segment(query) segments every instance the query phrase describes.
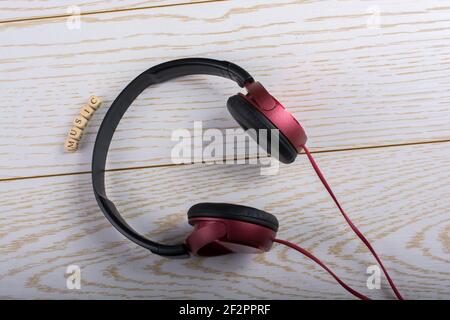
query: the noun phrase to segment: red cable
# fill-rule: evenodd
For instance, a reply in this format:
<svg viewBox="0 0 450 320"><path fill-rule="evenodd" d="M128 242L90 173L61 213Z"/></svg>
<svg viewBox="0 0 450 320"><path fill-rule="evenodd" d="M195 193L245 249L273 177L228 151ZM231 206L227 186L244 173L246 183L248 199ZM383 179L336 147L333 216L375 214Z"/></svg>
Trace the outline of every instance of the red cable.
<svg viewBox="0 0 450 320"><path fill-rule="evenodd" d="M396 296L399 300L403 300L402 296L389 275L381 260L369 242L365 237L352 222L343 209L340 204L327 182L314 159L310 152L306 146L302 146L310 162L316 173L330 195L348 224L354 232L362 241L370 251L377 261L382 269L392 289Z"/></svg>
<svg viewBox="0 0 450 320"><path fill-rule="evenodd" d="M324 269L344 288L349 292L358 298L364 300L371 300L368 297L358 292L347 285L322 262L316 257L305 249L295 244L285 240L278 239L274 239L273 241L287 246L292 248L292 249L296 250L309 258L314 261L318 264Z"/></svg>

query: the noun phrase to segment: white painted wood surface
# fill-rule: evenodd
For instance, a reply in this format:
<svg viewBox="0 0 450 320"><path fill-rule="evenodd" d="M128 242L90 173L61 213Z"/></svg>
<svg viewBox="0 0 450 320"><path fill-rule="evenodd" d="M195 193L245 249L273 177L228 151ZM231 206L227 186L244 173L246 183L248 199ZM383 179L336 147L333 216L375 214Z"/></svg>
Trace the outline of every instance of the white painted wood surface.
<svg viewBox="0 0 450 320"><path fill-rule="evenodd" d="M91 15L82 18L80 30L67 30L65 18L28 21L1 25L0 33L1 111L0 128L3 139L0 150L9 160L0 162L0 179L45 174L89 171L92 147L96 130L107 107L129 81L143 70L166 60L190 56L202 56L230 60L244 66L293 112L307 129L312 150L323 150L450 139L450 114L448 106L450 99L449 67L450 9L438 1L418 1L407 5L385 1L378 2L383 11L380 30L367 28L367 3L348 1L336 6L331 2L264 1L223 2ZM240 89L230 81L209 77L191 77L146 90L135 103L121 124L113 142L109 168L118 168L170 163L171 133L176 128L192 128L194 120L204 120L204 127L224 128L237 126L225 108L226 99ZM106 104L96 114L82 141L83 152L65 155L62 147L70 122L91 93L103 96Z"/></svg>
<svg viewBox="0 0 450 320"><path fill-rule="evenodd" d="M36 0L32 1L26 0L17 0L15 1L0 1L0 22L8 22L29 19L38 19L43 17L67 15L71 15L79 11L75 8L79 9L80 14L89 14L97 12L128 10L175 5L188 4L197 2L208 2L208 0L204 1L200 0L115 0L102 1L82 0Z"/></svg>
<svg viewBox="0 0 450 320"><path fill-rule="evenodd" d="M449 219L450 111L450 7L441 1L245 1L231 1L138 9L186 1L147 1L69 2L82 7L81 29L68 30L65 17L48 17L63 14L68 2L1 1L0 20L19 20L0 23L0 196L0 298L320 298L343 299L350 298L330 277L302 256L278 246L263 256L231 256L208 259L170 260L151 255L123 238L103 217L92 195L89 172L92 148L98 126L111 101L132 78L151 65L171 59L192 56L203 56L233 61L245 67L294 113L308 131L310 149L321 152L316 157L350 215L374 243L407 299L450 299L450 223ZM109 193L132 224L147 235L170 242L183 239L190 230L184 215L191 204L203 201L226 201L254 206L275 213L281 222L280 235L312 250L355 287L375 298L392 298L383 279L383 290L365 290L365 269L375 262L347 227L302 155L293 166L282 166L278 175L263 177L255 166L171 166L172 130L193 127L193 122L202 120L205 128L237 127L225 107L226 98L239 90L227 80L199 76L184 78L144 92L121 123L113 141L107 168L122 170L108 173ZM91 93L106 99L88 126L79 151L71 155L63 152L64 139L75 115ZM82 267L82 290L67 290L64 272L70 263ZM377 9L381 12L380 29L375 27Z"/></svg>
<svg viewBox="0 0 450 320"><path fill-rule="evenodd" d="M158 257L124 239L101 215L91 190L90 174L83 174L37 179L9 181L0 184L1 192L8 195L0 200L2 212L0 227L0 297L97 298L320 298L342 299L351 298L329 276L312 262L297 253L275 244L272 251L263 255L243 255L175 260ZM348 282L374 298L393 298L383 278L383 290L365 289L367 267L376 262L345 223L312 171L304 155L294 165L281 167L277 176L260 176L258 168L253 166L211 165L194 165L136 170L108 173L109 194L133 226L150 237L167 242L181 241L191 229L186 220L186 212L191 205L204 201L226 201L254 206L276 214L280 222L279 237L289 239L307 248L323 259ZM449 298L450 290L449 222L450 191L447 180L443 179L442 170L450 166L450 143L318 154L317 160L354 221L374 244L406 298ZM64 274L69 264L80 265L82 272L82 290L66 290Z"/></svg>

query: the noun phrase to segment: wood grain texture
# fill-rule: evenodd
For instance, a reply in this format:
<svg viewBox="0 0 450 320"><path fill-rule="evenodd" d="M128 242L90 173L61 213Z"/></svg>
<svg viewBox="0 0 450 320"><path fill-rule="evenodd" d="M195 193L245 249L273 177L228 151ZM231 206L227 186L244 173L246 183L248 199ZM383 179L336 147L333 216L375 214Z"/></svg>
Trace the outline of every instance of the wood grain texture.
<svg viewBox="0 0 450 320"><path fill-rule="evenodd" d="M200 0L128 0L124 1L114 0L103 1L63 0L51 0L53 1L42 0L32 1L22 0L14 1L0 1L0 22L8 22L23 19L33 19L52 16L68 15L68 8L72 6L78 7L83 15L84 14L93 12L135 9L150 7L164 6L188 3L203 2Z"/></svg>
<svg viewBox="0 0 450 320"><path fill-rule="evenodd" d="M369 2L363 1L301 1L286 0L256 1L234 1L112 13L95 14L82 17L80 30L67 30L65 18L2 24L0 28L0 63L1 83L0 152L5 160L0 162L0 179L49 174L89 171L92 146L99 123L111 102L132 78L150 66L171 59L193 56L201 56L229 60L244 66L291 110L304 126L309 136L311 150L328 150L413 142L450 139L450 82L448 78L450 62L450 8L441 1L415 1L411 3L384 1ZM226 98L238 91L233 83L220 79L199 76L185 78L147 90L137 99L119 127L111 147L109 168L135 167L171 163L170 152L175 143L169 140L174 128L193 128L193 122L202 120L205 128L220 128L237 127L225 107ZM95 115L85 133L79 152L64 155L63 143L73 118L92 93L105 98L105 104ZM381 25L379 29L367 28L367 22L371 15L368 10L373 3L381 10ZM44 123L46 131L39 130Z"/></svg>
<svg viewBox="0 0 450 320"><path fill-rule="evenodd" d="M0 296L4 298L251 298L270 298L279 299L312 298L344 299L351 297L320 269L300 255L277 245L268 253L261 255L234 255L215 258L193 258L185 260L172 260L152 255L123 238L103 217L91 192L90 174L57 177L0 182ZM256 166L211 165L135 170L108 173L108 192L131 224L148 236L167 242L181 241L192 228L186 223L186 211L193 204L203 201L226 201L254 206L276 214L280 221L279 237L289 239L313 251L354 287L375 298L393 298L383 278L381 290L367 290L365 270L374 260L345 224L303 155L293 165L281 167L278 176L260 176ZM450 299L450 225L449 214L450 202L449 175L442 172L450 166L450 143L318 154L317 160L352 218L378 250L405 297L409 299ZM82 270L82 290L66 290L64 273L69 264L79 265Z"/></svg>

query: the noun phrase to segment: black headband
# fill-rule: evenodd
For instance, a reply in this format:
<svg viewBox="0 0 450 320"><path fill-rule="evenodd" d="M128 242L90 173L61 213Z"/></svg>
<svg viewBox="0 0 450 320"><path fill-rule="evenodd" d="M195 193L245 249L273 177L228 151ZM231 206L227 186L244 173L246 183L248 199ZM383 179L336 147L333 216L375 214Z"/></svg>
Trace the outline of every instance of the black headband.
<svg viewBox="0 0 450 320"><path fill-rule="evenodd" d="M108 150L114 133L117 126L128 108L137 97L149 86L167 81L179 77L190 75L201 74L214 75L230 79L236 82L242 87L246 84L254 81L250 74L240 67L230 62L201 58L189 58L170 61L157 65L145 71L128 84L126 88L122 91L114 101L107 112L100 126L94 146L92 164L92 180L94 193L101 210L114 227L130 240L156 254L167 256L188 255L188 250L184 244L172 245L165 245L154 242L144 237L138 233L124 221L113 202L107 198L105 190L105 168Z"/></svg>

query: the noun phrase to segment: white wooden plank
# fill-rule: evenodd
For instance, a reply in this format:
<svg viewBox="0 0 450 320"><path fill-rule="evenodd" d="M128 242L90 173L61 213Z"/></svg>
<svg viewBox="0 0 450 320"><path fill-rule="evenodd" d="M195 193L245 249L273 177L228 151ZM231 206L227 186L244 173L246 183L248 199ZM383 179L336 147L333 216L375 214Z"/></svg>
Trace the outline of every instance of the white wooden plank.
<svg viewBox="0 0 450 320"><path fill-rule="evenodd" d="M0 127L2 161L0 165L0 179L37 175L89 171L92 146L98 126L109 104L129 81L146 68L169 59L193 56L202 56L233 61L245 67L293 112L307 130L311 149L319 150L450 139L450 84L448 78L450 55L450 7L444 6L441 1L420 1L396 3L389 1L374 2L381 11L381 29L367 28L369 3L357 1L336 2L332 1L278 1L238 1L84 16L79 30L67 30L64 19L5 24L0 29L1 110ZM225 109L226 98L237 92L237 87L225 80L208 77L189 77L148 90L138 99L119 127L112 145L109 168L118 168L171 163L170 153L175 142L169 141L172 131L179 128L193 128L193 121L203 120L205 128L224 128L237 126ZM77 154L63 154L63 143L73 118L90 94L104 96L105 104L90 123Z"/></svg>
<svg viewBox="0 0 450 320"><path fill-rule="evenodd" d="M83 14L101 11L108 11L134 9L181 4L200 2L205 2L200 0L132 0L120 1L116 0L100 1L66 0L49 1L45 0L30 1L24 0L17 0L13 1L0 1L0 22L9 22L12 20L29 19L65 15L71 15L80 13Z"/></svg>
<svg viewBox="0 0 450 320"><path fill-rule="evenodd" d="M0 296L4 298L256 298L290 299L297 298L321 298L338 299L351 298L326 273L298 254L277 245L265 255L234 255L215 258L193 258L186 260L172 260L152 255L123 238L103 217L92 194L89 174L76 175L0 182ZM186 220L186 212L192 204L203 201L224 201L254 206L276 214L280 221L279 237L289 239L311 250L354 287L375 298L393 298L383 278L381 290L365 290L365 269L375 261L345 224L303 155L294 165L282 167L276 176L260 176L258 167L251 166L184 166L125 171L108 173L108 189L111 197L133 226L147 235L165 242L181 241L191 229ZM317 160L353 220L374 244L407 299L450 299L449 246L450 177L442 172L450 165L450 150L449 143L318 154ZM80 265L82 272L81 290L67 290L63 273L70 264Z"/></svg>

